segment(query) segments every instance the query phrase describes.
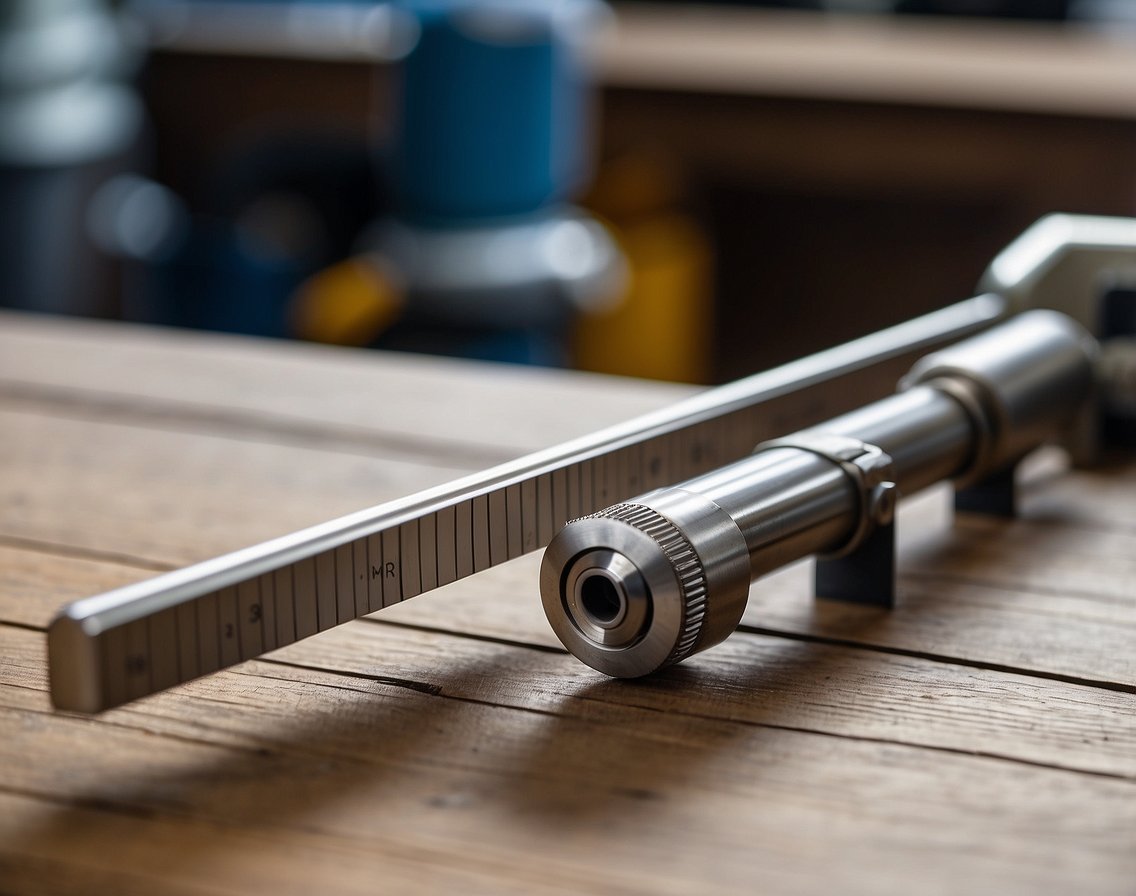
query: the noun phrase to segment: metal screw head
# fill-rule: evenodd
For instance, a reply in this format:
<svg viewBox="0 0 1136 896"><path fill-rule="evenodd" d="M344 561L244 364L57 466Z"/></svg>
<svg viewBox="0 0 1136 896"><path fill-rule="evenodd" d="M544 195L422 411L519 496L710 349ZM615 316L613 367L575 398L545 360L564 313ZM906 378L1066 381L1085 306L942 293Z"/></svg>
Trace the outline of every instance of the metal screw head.
<svg viewBox="0 0 1136 896"><path fill-rule="evenodd" d="M894 482L887 481L877 484L872 490L870 498L869 513L873 521L879 525L886 525L892 522L897 504L899 495L898 485Z"/></svg>

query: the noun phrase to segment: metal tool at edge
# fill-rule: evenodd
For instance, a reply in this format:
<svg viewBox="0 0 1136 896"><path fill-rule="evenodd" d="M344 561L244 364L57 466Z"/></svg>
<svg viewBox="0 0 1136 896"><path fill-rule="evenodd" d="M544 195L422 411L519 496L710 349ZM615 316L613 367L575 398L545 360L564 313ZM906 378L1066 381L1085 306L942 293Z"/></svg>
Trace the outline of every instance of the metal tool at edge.
<svg viewBox="0 0 1136 896"><path fill-rule="evenodd" d="M218 670L391 605L547 545L565 523L641 493L704 474L745 457L757 443L851 409L857 399L878 393L918 356L984 330L1028 307L1055 307L1092 329L1100 279L1136 270L1136 220L1053 215L1038 222L995 259L982 282L980 296L769 371L703 393L671 407L430 490L65 606L48 629L48 659L52 701L58 709L98 712Z"/></svg>

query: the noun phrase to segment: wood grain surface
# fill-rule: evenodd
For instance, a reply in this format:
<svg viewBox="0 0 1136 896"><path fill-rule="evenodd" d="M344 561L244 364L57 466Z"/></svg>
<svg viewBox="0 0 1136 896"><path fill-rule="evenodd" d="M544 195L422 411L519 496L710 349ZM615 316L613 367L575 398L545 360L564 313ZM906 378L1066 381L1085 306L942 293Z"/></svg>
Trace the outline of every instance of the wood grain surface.
<svg viewBox="0 0 1136 896"><path fill-rule="evenodd" d="M427 892L1136 894L1136 463L1070 473L1053 454L1031 465L1020 519L952 518L944 489L915 498L901 510L901 605L891 613L812 600L808 563L785 569L756 584L740 631L723 645L646 682L610 682L561 650L540 611L533 555L244 664L94 718L54 712L47 701L44 629L61 603L425 487L689 395L682 387L2 314L0 334L0 893L389 893Z"/></svg>

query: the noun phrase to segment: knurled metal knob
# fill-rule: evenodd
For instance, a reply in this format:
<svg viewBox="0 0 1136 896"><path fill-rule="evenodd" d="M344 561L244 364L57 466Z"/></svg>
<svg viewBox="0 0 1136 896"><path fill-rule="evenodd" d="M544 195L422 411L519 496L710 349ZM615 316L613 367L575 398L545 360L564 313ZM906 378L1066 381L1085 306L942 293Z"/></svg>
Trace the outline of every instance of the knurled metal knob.
<svg viewBox="0 0 1136 896"><path fill-rule="evenodd" d="M551 542L542 561L540 583L545 612L558 637L572 653L597 670L618 677L639 677L679 661L724 639L736 627L748 594L750 566L744 538L732 518L711 502L696 494L668 491L645 496L639 502L619 504L568 524ZM653 497L668 507L652 507Z"/></svg>

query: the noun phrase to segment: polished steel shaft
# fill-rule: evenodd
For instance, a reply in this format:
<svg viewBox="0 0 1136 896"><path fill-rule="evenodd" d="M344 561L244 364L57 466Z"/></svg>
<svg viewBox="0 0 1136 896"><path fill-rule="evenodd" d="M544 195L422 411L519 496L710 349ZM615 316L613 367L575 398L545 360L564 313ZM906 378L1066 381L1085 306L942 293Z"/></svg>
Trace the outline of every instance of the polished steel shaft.
<svg viewBox="0 0 1136 896"><path fill-rule="evenodd" d="M1093 389L1095 344L1077 324L1055 312L1027 312L994 330L922 359L903 382L903 391L792 437L763 445L750 457L667 489L657 490L569 524L549 545L541 570L541 592L546 613L557 635L574 654L598 670L621 677L642 676L720 642L735 628L745 605L751 580L801 557L850 551L874 524L889 521L896 491L910 494L945 478L973 481L1002 468L1074 422Z"/></svg>

